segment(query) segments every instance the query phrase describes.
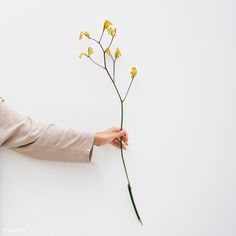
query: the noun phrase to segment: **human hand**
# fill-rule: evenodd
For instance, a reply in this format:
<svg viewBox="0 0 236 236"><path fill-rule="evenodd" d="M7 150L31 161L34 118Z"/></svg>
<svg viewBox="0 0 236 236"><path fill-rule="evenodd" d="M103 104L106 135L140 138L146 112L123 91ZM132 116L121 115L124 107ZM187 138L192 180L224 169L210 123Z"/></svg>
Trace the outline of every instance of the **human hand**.
<svg viewBox="0 0 236 236"><path fill-rule="evenodd" d="M96 132L96 133L94 141L94 145L99 146L105 145L105 144L109 143L120 149L121 147L119 138L122 137L122 148L126 150L127 149L126 144L128 147L128 135L125 129L119 130L121 129L116 127L112 127L110 128L100 132Z"/></svg>

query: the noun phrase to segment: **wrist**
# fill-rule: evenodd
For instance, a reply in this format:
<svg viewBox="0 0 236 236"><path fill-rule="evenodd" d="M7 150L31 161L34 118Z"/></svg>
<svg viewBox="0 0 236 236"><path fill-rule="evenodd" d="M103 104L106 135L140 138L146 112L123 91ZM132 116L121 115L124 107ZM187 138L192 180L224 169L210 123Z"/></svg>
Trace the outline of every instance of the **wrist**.
<svg viewBox="0 0 236 236"><path fill-rule="evenodd" d="M101 142L99 132L97 132L95 133L94 144L96 146L100 146L101 144Z"/></svg>

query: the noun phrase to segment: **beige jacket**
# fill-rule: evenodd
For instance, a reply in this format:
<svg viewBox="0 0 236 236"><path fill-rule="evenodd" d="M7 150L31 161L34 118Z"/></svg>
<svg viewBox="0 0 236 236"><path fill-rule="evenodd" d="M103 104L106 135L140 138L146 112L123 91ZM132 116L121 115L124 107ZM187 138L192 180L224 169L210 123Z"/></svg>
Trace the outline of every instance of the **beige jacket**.
<svg viewBox="0 0 236 236"><path fill-rule="evenodd" d="M57 127L55 124L44 124L33 120L29 117L13 108L0 97L0 147L2 146L14 151L36 159L55 161L72 162L78 162L89 163L91 160L95 136L95 133L84 131L79 131L69 128L69 129Z"/></svg>

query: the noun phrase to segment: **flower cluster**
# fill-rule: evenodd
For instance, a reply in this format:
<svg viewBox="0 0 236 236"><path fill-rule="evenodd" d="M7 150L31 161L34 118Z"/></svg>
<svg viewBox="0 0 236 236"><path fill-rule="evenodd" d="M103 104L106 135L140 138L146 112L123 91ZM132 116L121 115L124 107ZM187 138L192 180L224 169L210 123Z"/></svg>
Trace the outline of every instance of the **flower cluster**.
<svg viewBox="0 0 236 236"><path fill-rule="evenodd" d="M90 33L88 31L82 32L84 31L81 31L79 36L79 40L82 40L84 36L88 39L94 41L99 44L103 51L103 53L112 59L114 64L115 64L116 59L120 58L122 54L120 48L116 48L116 49L113 55L110 49L110 48L114 38L117 34L117 30L109 20L105 20L103 27L103 28L102 34L99 41L91 37ZM101 43L101 40L104 34L104 30L105 31L111 36L111 41L108 47L103 47ZM88 49L86 53L85 52L81 52L79 55L80 59L81 58L84 56L90 59L98 65L100 64L96 62L91 58L91 56L94 52L92 47L88 47ZM132 67L130 73L132 80L137 74L137 69L136 67ZM102 66L102 65L99 66L103 67L105 70L106 66L107 65ZM116 65L112 66L115 67L115 66Z"/></svg>

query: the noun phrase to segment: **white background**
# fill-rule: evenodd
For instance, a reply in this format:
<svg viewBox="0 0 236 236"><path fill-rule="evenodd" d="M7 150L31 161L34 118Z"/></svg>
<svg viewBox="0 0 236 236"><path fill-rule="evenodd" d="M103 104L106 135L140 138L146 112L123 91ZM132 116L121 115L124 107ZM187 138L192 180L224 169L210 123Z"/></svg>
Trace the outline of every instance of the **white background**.
<svg viewBox="0 0 236 236"><path fill-rule="evenodd" d="M138 69L138 75L135 79L125 104L124 126L129 134L129 148L124 152L135 198L144 226L140 225L136 219L129 197L119 150L109 144L102 147L95 147L93 155L93 164L67 163L40 161L2 149L0 155L0 235L45 236L143 235L148 236L199 236L236 235L236 172L235 147L236 115L235 74L236 52L235 41L236 5L233 0L165 1L83 1L69 0L65 1L45 0L1 0L0 7L0 94L10 104L34 119L43 122L51 122L63 127L70 127L92 131L100 131L110 127L120 125L120 107L118 98L112 85L104 71L85 58L81 60L77 55L93 44L88 40L79 41L80 30L88 30L95 38L99 37L105 19L109 19L117 28L117 36L114 41L114 47L120 47L122 55L117 64L117 83L123 96L130 81L129 70L134 64ZM98 50L94 45L95 55L99 59Z"/></svg>

